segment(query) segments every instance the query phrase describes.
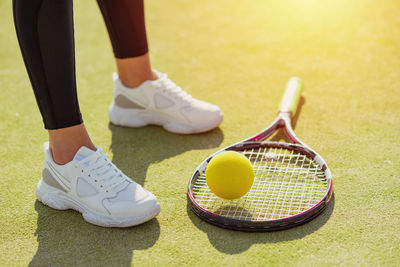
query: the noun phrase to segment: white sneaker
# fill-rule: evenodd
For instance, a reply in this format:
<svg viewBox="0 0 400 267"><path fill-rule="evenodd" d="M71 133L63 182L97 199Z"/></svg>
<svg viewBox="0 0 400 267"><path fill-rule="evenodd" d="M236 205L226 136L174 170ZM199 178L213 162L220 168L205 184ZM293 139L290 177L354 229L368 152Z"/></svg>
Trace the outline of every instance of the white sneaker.
<svg viewBox="0 0 400 267"><path fill-rule="evenodd" d="M39 201L55 209L61 210L72 209L79 211L83 215L84 219L90 223L106 227L127 227L143 223L155 217L160 211L160 206L155 196L143 188L120 171L106 156L99 147L96 152L84 146L80 148L72 161L64 165L59 165L54 162L48 142L44 144L45 157L45 161L41 179L38 184L36 194Z"/></svg>
<svg viewBox="0 0 400 267"><path fill-rule="evenodd" d="M187 134L198 133L208 131L216 127L222 122L223 114L218 106L202 101L196 99L184 91L168 78L166 74L154 71L158 79L154 81L149 80L144 82L139 86L135 88L128 88L124 86L116 74L113 75L114 85L114 100L109 110L110 121L116 125L131 127L142 127L150 124L163 126L168 131L176 133Z"/></svg>

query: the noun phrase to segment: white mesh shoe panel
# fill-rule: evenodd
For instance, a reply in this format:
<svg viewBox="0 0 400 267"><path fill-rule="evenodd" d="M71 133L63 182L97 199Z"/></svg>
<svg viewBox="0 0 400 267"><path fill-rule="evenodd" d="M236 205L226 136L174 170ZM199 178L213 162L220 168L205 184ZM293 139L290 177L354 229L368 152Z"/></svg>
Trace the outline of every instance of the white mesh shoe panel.
<svg viewBox="0 0 400 267"><path fill-rule="evenodd" d="M146 198L148 194L139 184L135 183L130 183L126 188L119 192L117 196L108 200L111 202L130 201L139 201Z"/></svg>
<svg viewBox="0 0 400 267"><path fill-rule="evenodd" d="M175 104L173 101L166 97L158 93L157 92L154 96L155 106L158 108L166 108L170 107Z"/></svg>
<svg viewBox="0 0 400 267"><path fill-rule="evenodd" d="M78 178L77 182L76 191L78 196L80 197L84 197L96 195L98 192L96 188L95 188L87 182L82 178Z"/></svg>

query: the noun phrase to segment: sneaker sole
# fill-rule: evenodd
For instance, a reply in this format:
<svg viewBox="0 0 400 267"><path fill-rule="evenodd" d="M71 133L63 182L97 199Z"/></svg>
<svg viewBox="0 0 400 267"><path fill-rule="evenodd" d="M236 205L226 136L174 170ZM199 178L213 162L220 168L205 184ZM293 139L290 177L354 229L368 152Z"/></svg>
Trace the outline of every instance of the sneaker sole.
<svg viewBox="0 0 400 267"><path fill-rule="evenodd" d="M158 203L147 213L140 216L121 217L113 216L108 216L100 213L91 209L85 205L72 198L62 191L48 185L41 179L37 186L36 195L38 200L44 204L54 209L61 210L73 209L81 213L84 219L89 223L104 227L129 227L141 224L145 222L150 220L160 213L160 206Z"/></svg>
<svg viewBox="0 0 400 267"><path fill-rule="evenodd" d="M190 134L206 132L211 130L217 127L221 123L223 118L222 114L217 118L215 120L200 124L201 123L196 123L195 125L180 123L163 114L158 113L153 111L122 108L117 106L113 103L109 109L109 117L111 122L115 125L135 128L150 125L155 125L162 126L166 130L170 132L181 134Z"/></svg>

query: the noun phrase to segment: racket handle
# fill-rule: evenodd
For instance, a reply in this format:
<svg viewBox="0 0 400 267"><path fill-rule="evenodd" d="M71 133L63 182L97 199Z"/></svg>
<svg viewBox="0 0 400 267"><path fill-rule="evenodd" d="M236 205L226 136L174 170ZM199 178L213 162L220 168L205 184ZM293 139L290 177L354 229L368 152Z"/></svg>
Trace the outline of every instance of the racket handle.
<svg viewBox="0 0 400 267"><path fill-rule="evenodd" d="M282 113L283 112L290 112L293 117L296 113L297 108L300 100L301 94L303 90L304 85L300 78L294 77L292 77L288 82L286 88L283 98L281 102L279 111Z"/></svg>

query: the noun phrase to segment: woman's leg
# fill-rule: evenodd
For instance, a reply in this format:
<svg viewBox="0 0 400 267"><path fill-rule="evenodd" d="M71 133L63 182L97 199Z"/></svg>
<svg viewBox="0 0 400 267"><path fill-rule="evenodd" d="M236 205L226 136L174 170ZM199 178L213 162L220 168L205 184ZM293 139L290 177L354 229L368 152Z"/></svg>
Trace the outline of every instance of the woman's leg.
<svg viewBox="0 0 400 267"><path fill-rule="evenodd" d="M223 115L217 106L193 98L174 83L164 74L152 71L149 58L145 25L143 0L97 0L107 26L117 64L118 77L114 77L114 101L109 112L111 122L118 125L133 127L139 127L149 124L155 124L163 126L168 131L187 134L203 132L215 128L221 123Z"/></svg>
<svg viewBox="0 0 400 267"><path fill-rule="evenodd" d="M72 0L14 0L14 14L17 33L26 66L45 125L49 132L50 145L44 144L45 160L41 179L37 185L36 194L39 201L53 208L62 210L69 209L74 209L82 213L84 219L93 224L109 227L126 227L136 225L151 219L159 213L160 207L154 195L144 189L121 172L105 155L100 148L94 147L82 123L76 92L73 25Z"/></svg>
<svg viewBox="0 0 400 267"><path fill-rule="evenodd" d="M20 46L24 60L32 85L37 102L44 122L45 128L49 130L49 139L54 159L58 164L64 164L70 161L81 146L86 146L92 149L96 149L89 137L83 124L77 97L75 77L74 34L73 23L73 11L72 0L14 0L13 7L15 25Z"/></svg>
<svg viewBox="0 0 400 267"><path fill-rule="evenodd" d="M75 73L74 38L72 0L14 0L13 4L14 18L16 30L20 46L25 63L34 91L37 102L43 118L44 124L46 129L58 129L81 124L82 120L79 108L76 90Z"/></svg>
<svg viewBox="0 0 400 267"><path fill-rule="evenodd" d="M145 25L144 6L143 0L97 0L99 6L106 24L112 45L117 67L119 77L124 84L130 88L134 88L138 86L146 80L155 80L156 78L152 71L149 58L147 38Z"/></svg>

